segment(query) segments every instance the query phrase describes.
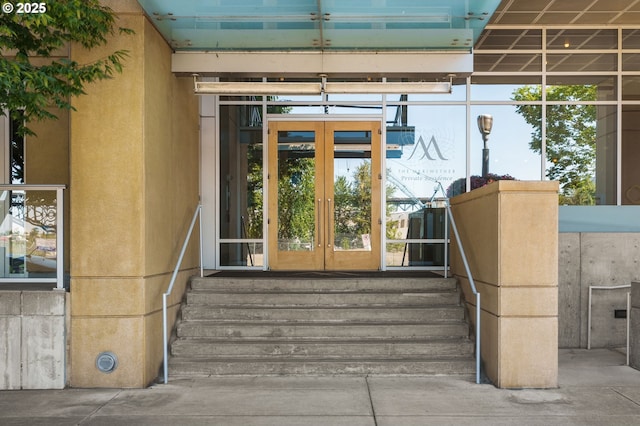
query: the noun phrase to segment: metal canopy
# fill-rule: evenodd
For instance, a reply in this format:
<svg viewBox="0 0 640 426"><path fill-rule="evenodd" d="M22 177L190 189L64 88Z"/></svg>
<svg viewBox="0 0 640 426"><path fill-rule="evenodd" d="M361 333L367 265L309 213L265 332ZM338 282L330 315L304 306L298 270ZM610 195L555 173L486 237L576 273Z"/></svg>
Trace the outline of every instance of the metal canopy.
<svg viewBox="0 0 640 426"><path fill-rule="evenodd" d="M176 51L353 51L443 50L470 51L499 4L499 0L247 0L138 0L149 18Z"/></svg>

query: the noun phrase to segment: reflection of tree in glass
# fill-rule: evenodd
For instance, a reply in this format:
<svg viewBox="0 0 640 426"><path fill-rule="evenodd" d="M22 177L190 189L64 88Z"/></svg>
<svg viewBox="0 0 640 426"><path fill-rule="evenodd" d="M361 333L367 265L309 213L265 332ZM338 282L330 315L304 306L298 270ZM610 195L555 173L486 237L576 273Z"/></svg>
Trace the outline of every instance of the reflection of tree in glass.
<svg viewBox="0 0 640 426"><path fill-rule="evenodd" d="M248 156L247 195L247 238L261 238L263 225L263 178L262 155L262 149L255 144L251 144L248 149L247 158Z"/></svg>
<svg viewBox="0 0 640 426"><path fill-rule="evenodd" d="M254 144L249 145L247 153L248 174L247 177L247 209L246 238L253 238L257 239L262 238L263 232L263 218L264 198L263 175L263 150L262 144ZM261 127L263 123L262 117L260 113L261 109L251 109L249 113L256 114L252 117L248 117L248 121L252 126ZM277 105L269 105L267 108L267 114L286 114L290 112L292 107ZM278 100L278 96L267 96L267 101L274 101ZM253 100L262 100L262 97L254 97Z"/></svg>
<svg viewBox="0 0 640 426"><path fill-rule="evenodd" d="M302 242L312 242L315 225L314 219L315 209L314 201L315 191L315 159L292 156L283 158L278 161L278 238L293 240L298 239Z"/></svg>
<svg viewBox="0 0 640 426"><path fill-rule="evenodd" d="M561 182L560 204L595 204L595 185L594 181L596 152L596 105L548 105L546 113L547 124L546 131L546 157L551 164L547 169L547 178ZM548 87L546 93L547 101L597 101L597 85L566 85ZM542 141L542 105L518 105L516 109L533 128L529 145L534 152L541 153ZM514 91L512 100L521 101L538 101L542 99L540 86L525 86Z"/></svg>
<svg viewBox="0 0 640 426"><path fill-rule="evenodd" d="M371 165L370 161L365 161L356 167L351 179L349 179L345 176L338 176L334 183L335 211L335 235L351 236L355 238L365 234L370 234L371 230Z"/></svg>

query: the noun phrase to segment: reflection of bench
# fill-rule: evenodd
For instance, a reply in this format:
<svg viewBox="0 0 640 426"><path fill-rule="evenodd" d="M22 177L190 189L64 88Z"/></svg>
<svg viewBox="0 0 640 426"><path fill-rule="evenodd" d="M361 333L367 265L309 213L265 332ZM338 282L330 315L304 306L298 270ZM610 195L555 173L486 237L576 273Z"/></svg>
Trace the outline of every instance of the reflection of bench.
<svg viewBox="0 0 640 426"><path fill-rule="evenodd" d="M313 246L313 241L302 241L299 239L278 239L278 251L308 251L312 250Z"/></svg>
<svg viewBox="0 0 640 426"><path fill-rule="evenodd" d="M363 248L367 251L371 251L371 243L370 234L363 234L361 235L363 246Z"/></svg>
<svg viewBox="0 0 640 426"><path fill-rule="evenodd" d="M50 239L36 238L35 241L36 242L35 247L35 251L54 252L56 251L56 240L54 239Z"/></svg>

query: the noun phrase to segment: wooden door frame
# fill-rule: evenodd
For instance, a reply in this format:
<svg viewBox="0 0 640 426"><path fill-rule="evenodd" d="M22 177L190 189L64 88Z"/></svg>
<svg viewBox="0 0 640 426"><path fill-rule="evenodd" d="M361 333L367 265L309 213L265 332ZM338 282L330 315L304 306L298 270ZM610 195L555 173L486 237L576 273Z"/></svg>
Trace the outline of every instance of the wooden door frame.
<svg viewBox="0 0 640 426"><path fill-rule="evenodd" d="M382 122L378 118L366 118L348 118L344 120L328 119L298 119L288 120L280 119L268 121L268 177L267 192L268 205L267 236L268 255L267 264L271 270L379 270L381 266L382 222L382 153L381 144ZM329 207L328 199L333 199L333 175L334 157L333 130L362 130L364 125L372 131L371 150L372 171L371 184L371 251L349 251L342 254L334 249L329 241L334 229L333 212ZM314 231L315 235L313 255L308 251L279 252L278 247L277 229L278 187L278 130L314 130L316 134L316 180L315 199L316 207L315 218L320 222L315 224Z"/></svg>

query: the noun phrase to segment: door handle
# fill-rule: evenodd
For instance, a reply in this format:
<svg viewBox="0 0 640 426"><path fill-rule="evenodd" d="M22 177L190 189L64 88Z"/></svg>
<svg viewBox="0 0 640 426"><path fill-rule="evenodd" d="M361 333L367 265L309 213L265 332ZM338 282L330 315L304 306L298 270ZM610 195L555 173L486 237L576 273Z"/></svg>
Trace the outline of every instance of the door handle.
<svg viewBox="0 0 640 426"><path fill-rule="evenodd" d="M332 243L332 225L331 227L332 222L331 201L330 197L327 200L328 209L327 210L327 231L328 229L327 236L328 241L327 243L327 247L331 249Z"/></svg>
<svg viewBox="0 0 640 426"><path fill-rule="evenodd" d="M321 236L322 236L321 229L321 223L322 225L321 219L322 201L323 200L319 198L317 201L317 221L318 227L317 231L318 247L322 247Z"/></svg>

